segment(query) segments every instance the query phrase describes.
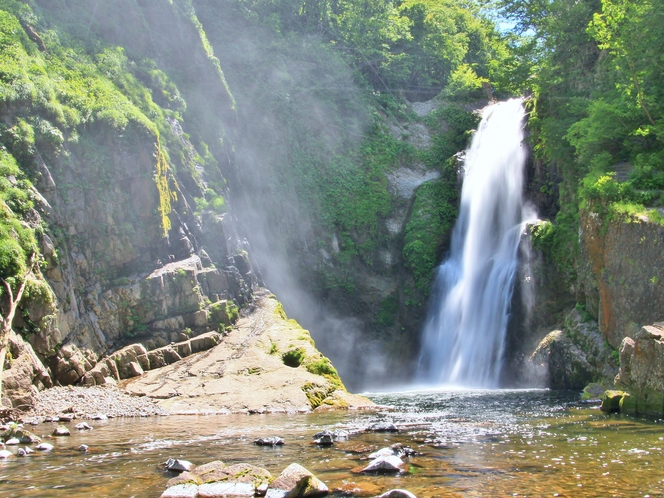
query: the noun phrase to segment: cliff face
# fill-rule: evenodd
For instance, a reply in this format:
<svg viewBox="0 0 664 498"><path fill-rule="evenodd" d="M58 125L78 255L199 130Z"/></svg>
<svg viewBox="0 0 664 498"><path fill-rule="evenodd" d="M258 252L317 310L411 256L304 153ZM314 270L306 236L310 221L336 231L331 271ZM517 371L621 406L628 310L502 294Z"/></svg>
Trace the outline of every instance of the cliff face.
<svg viewBox="0 0 664 498"><path fill-rule="evenodd" d="M210 330L225 330L237 317L237 308L251 299L253 287L259 282L227 204L228 190L219 164L224 163L222 116L232 115L232 100L217 62L207 48L195 16L181 5L166 7L153 1L108 11L103 1L90 3L42 2L32 7L11 1L1 13L3 24L3 71L8 72L16 63L39 68L6 79L0 115L2 125L3 181L3 189L14 197L2 197L7 216L16 216L37 240L35 249L24 248L41 253L32 281L49 283L50 290L26 292L13 326L21 334L12 340L8 393L22 403L28 403L33 386L77 383L102 356L138 339L153 348ZM189 70L175 75L185 84L194 79L197 85L208 86L212 112L196 115L201 98L194 95L190 109L176 86L150 54L171 62L161 66L171 71L178 60ZM154 44L155 32L148 31L125 50L109 44L146 25L136 26L136 16L156 29L172 28L179 36L169 38L168 46ZM93 33L99 26L98 39L78 38L76 27L85 18ZM33 180L34 187L26 180L17 180L18 171ZM20 85L28 85L32 93L20 94ZM213 139L215 157L204 140ZM130 14L125 24L114 17ZM27 196L20 206L11 199ZM111 18L121 24L106 24ZM21 368L25 375L14 375Z"/></svg>
<svg viewBox="0 0 664 498"><path fill-rule="evenodd" d="M600 329L612 347L618 349L624 337L634 337L643 326L661 320L664 310L664 255L661 249L664 242L664 226L653 222L644 216L639 217L628 215L610 217L591 207L581 211L580 236L582 255L582 287L587 310L598 319Z"/></svg>
<svg viewBox="0 0 664 498"><path fill-rule="evenodd" d="M1 8L3 54L0 63L4 75L0 111L5 207L28 229L33 241L18 253L26 262L35 250L40 263L31 278L43 289L26 294L14 323L9 391L19 404L28 403L33 389L55 384L98 383L121 376L108 374L101 359L137 342L163 356L170 343L185 343L194 335L228 329L261 280L259 263L293 315L309 326L322 347L355 385L372 372L376 379L407 374L408 361L394 361L413 358L431 270L439 259L457 210L455 168L442 163L465 143L465 130L472 127L473 116L458 108L442 115L435 103L400 107L394 114L376 113L343 61L317 42L280 46L275 39L232 9L201 0L37 1L29 3L9 0ZM29 199L19 205L16 196Z"/></svg>

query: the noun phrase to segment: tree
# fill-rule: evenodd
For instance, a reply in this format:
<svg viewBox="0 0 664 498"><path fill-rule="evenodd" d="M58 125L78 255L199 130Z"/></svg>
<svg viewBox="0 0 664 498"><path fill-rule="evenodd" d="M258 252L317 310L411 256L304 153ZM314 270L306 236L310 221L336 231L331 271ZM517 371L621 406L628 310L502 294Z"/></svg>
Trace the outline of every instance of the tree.
<svg viewBox="0 0 664 498"><path fill-rule="evenodd" d="M0 403L2 398L2 378L9 340L12 329L12 323L17 309L25 290L30 277L33 274L36 262L36 255L34 252L30 259L30 264L27 272L19 285L15 297L11 285L7 280L0 278L7 294L7 303L3 307L3 315L0 315L1 324L0 331Z"/></svg>

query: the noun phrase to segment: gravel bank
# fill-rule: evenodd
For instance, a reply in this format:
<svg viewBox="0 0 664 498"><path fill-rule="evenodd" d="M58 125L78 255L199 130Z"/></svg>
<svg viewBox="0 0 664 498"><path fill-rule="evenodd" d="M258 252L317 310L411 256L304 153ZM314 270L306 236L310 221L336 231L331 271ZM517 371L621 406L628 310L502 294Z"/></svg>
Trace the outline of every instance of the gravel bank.
<svg viewBox="0 0 664 498"><path fill-rule="evenodd" d="M91 419L101 414L110 417L126 417L160 415L168 415L168 411L157 405L147 397L132 396L117 388L104 386L84 387L65 386L67 387L55 387L40 392L34 409L23 418L43 418L49 416L56 416L63 413L74 413L78 419Z"/></svg>

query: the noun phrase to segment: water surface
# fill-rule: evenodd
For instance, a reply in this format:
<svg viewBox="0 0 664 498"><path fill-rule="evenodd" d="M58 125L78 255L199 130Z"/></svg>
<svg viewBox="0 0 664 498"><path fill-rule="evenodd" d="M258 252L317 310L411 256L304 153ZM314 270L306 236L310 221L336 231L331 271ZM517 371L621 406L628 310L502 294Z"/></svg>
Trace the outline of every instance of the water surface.
<svg viewBox="0 0 664 498"><path fill-rule="evenodd" d="M658 420L603 414L597 409L577 402L578 394L540 390L501 391L478 390L368 394L374 401L387 407L375 413L346 412L290 415L172 416L90 422L96 429L79 433L71 425L72 437L47 440L56 446L53 452L0 462L0 495L36 497L159 497L171 475L160 466L168 457L183 458L198 464L220 459L228 464L246 462L266 468L276 476L293 461L310 469L333 490L351 482L362 484L373 495L394 488L406 488L420 497L483 496L664 496L664 425ZM366 465L367 450L388 446L397 442L411 446L422 454L408 459L409 473L398 476L375 476L353 473L357 468ZM357 431L377 421L391 421L403 429L398 433L358 433L328 449L315 446L310 437L323 428ZM253 446L254 438L279 434L287 444L274 448ZM56 424L46 423L33 428L37 434L49 434ZM75 450L83 442L91 448L86 455Z"/></svg>

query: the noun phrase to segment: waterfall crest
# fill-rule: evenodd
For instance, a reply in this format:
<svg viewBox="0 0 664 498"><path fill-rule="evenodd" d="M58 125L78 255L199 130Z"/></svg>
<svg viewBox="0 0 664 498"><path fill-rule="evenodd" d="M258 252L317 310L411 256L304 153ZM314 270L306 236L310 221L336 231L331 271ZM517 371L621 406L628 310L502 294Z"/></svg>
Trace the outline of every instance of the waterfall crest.
<svg viewBox="0 0 664 498"><path fill-rule="evenodd" d="M523 179L526 156L522 130L525 113L521 99L513 99L484 108L482 120L467 152L464 166L465 172L459 216L452 235L450 256L438 269L423 333L418 375L420 382L430 384L452 384L470 387L496 387L500 371L514 278L517 267L519 241L526 222L534 217L534 212L523 203Z"/></svg>

